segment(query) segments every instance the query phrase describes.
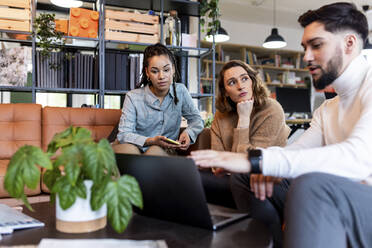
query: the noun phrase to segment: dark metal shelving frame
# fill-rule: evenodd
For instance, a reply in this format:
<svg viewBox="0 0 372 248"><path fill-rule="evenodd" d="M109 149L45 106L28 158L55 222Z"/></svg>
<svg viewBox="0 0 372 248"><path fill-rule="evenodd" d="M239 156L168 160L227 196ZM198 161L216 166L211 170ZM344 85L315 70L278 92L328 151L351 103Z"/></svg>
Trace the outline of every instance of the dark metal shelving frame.
<svg viewBox="0 0 372 248"><path fill-rule="evenodd" d="M107 43L123 44L147 46L152 44L133 42L129 42L110 40L105 40L104 30L105 16L105 6L111 6L125 8L145 10L152 10L160 13L161 43L164 37L163 28L164 12L174 9L181 15L193 16L198 18L200 24L199 3L185 0L96 0L83 0L83 2L96 4L99 14L99 27L98 38L90 38L66 36L64 38L68 39L96 41L97 45L92 47L88 46L66 45L67 48L74 48L84 50L90 50L98 49L99 62L99 89L83 89L61 88L54 88L36 87L36 42L35 37L31 36L33 40L20 40L4 38L0 38L0 41L11 42L17 42L32 46L32 87L0 86L0 91L20 91L32 93L32 101L36 103L36 92L42 92L70 93L87 94L94 94L98 96L98 103L100 108L104 108L104 95L121 95L126 94L129 90L105 90L105 52ZM215 81L213 73L212 87L212 93L208 94L204 94L200 93L201 59L211 53L214 60L215 46L214 41L211 49L200 47L201 28L199 23L198 28L198 38L197 47L167 46L170 50L186 51L192 52L185 57L197 58L197 93L190 94L194 98L212 97L212 104L213 114L215 111ZM33 0L31 8L31 28L36 17L36 11L37 7L46 10L52 10L45 5L37 2ZM29 32L4 30L0 30L2 32L21 34L26 34L33 35ZM213 62L213 72L215 71L215 60ZM56 7L55 11L64 11ZM186 86L189 88L189 81Z"/></svg>

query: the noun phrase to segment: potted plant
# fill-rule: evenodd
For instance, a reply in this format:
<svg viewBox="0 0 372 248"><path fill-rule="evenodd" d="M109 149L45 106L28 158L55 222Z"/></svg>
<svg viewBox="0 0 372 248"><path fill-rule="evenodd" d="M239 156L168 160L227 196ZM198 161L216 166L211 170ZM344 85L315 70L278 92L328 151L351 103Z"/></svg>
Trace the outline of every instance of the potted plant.
<svg viewBox="0 0 372 248"><path fill-rule="evenodd" d="M40 13L35 20L33 27L33 36L36 38L38 46L41 48L40 53L43 59L49 58L52 52L59 52L64 50L65 40L63 37L65 33L56 30L55 26L55 14L44 13ZM60 67L56 63L52 64L50 63L49 65L51 69L57 69Z"/></svg>
<svg viewBox="0 0 372 248"><path fill-rule="evenodd" d="M12 156L6 173L4 182L5 188L12 197L22 199L26 206L31 210L33 210L24 193L24 187L35 189L39 183L40 177L40 165L45 171L43 178L45 184L51 192L51 199L52 203L58 197L56 209L68 210L71 207L79 200L89 198L89 192L87 188L87 182L92 185L89 204L92 211L99 211L106 203L107 207L107 217L111 225L115 231L120 232L124 231L132 215L132 205L142 208L143 204L142 199L142 195L136 179L128 175L124 175L120 177L116 163L115 156L110 144L106 139L102 139L97 143L93 141L90 131L84 128L71 126L64 131L55 135L49 144L46 152L44 152L38 147L27 145L23 146Z"/></svg>
<svg viewBox="0 0 372 248"><path fill-rule="evenodd" d="M207 24L207 33L210 33L215 34L220 26L220 20L219 22L220 13L219 4L219 0L200 0L200 18L201 16L200 22L203 32L205 31L203 26Z"/></svg>

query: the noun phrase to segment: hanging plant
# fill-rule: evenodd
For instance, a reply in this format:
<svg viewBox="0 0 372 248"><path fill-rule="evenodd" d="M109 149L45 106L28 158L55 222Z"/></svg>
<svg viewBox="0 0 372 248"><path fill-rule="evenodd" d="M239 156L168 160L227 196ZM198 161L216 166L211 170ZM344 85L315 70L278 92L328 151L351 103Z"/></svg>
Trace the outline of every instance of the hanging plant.
<svg viewBox="0 0 372 248"><path fill-rule="evenodd" d="M201 16L200 22L202 29L203 33L205 30L205 26L207 27L206 32L215 34L220 26L220 20L219 22L220 13L219 4L219 0L200 0L200 18Z"/></svg>
<svg viewBox="0 0 372 248"><path fill-rule="evenodd" d="M65 39L63 39L64 33L56 30L55 27L55 14L42 13L35 19L33 35L38 41L37 45L41 48L40 53L43 59L46 59L50 57L52 52L59 52L63 50L65 43ZM49 64L50 68L56 69L60 66L56 64Z"/></svg>

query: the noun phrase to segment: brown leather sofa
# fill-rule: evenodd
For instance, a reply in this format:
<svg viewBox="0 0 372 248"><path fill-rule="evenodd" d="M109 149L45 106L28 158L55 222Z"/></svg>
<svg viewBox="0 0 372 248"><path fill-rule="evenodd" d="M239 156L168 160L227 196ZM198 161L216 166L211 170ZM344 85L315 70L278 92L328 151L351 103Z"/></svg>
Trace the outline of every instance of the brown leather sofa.
<svg viewBox="0 0 372 248"><path fill-rule="evenodd" d="M55 133L62 131L71 125L84 127L90 130L95 140L97 141L103 138L107 138L119 120L122 110L79 108L43 107L37 104L0 104L0 199L0 203L4 203L10 205L17 205L21 203L20 201L9 197L3 186L4 178L8 164L12 155L22 146L26 144L38 146L45 150ZM47 189L40 185L34 190L30 190L26 189L25 191L31 203L49 200L49 196L42 191Z"/></svg>
<svg viewBox="0 0 372 248"><path fill-rule="evenodd" d="M4 203L10 205L18 205L22 202L9 197L3 186L4 178L8 164L12 155L22 146L26 144L38 146L46 151L48 144L56 133L64 130L71 125L84 127L90 130L95 141L108 137L119 121L121 114L121 110L105 109L78 108L48 107L43 108L38 104L27 104L19 103L17 104L0 104L0 203ZM49 191L42 183L34 190L24 189L31 203L49 200L49 195L44 193ZM187 155L191 150L206 149L210 147L210 138L209 129L204 129L200 135L196 143L183 155Z"/></svg>

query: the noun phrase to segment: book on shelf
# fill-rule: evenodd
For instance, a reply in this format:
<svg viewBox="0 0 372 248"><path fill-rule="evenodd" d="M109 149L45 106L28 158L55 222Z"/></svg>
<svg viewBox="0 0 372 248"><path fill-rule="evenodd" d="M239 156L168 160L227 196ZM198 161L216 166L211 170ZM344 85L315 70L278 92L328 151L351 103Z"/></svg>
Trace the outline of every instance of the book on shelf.
<svg viewBox="0 0 372 248"><path fill-rule="evenodd" d="M281 55L277 54L276 53L274 59L275 57L275 64L273 64L277 67L280 67L281 65Z"/></svg>
<svg viewBox="0 0 372 248"><path fill-rule="evenodd" d="M301 63L302 57L300 53L298 53L295 61L295 67L296 69L300 69L301 67Z"/></svg>
<svg viewBox="0 0 372 248"><path fill-rule="evenodd" d="M253 65L254 64L253 55L251 51L246 51L246 63L250 65Z"/></svg>
<svg viewBox="0 0 372 248"><path fill-rule="evenodd" d="M271 83L272 81L269 73L267 72L265 72L265 80L267 83Z"/></svg>
<svg viewBox="0 0 372 248"><path fill-rule="evenodd" d="M258 75L260 78L260 79L264 81L265 80L265 76L264 72L262 68L259 68L257 69Z"/></svg>
<svg viewBox="0 0 372 248"><path fill-rule="evenodd" d="M65 73L64 75L65 68L64 57L64 53L60 52L51 52L49 57L43 57L38 50L36 53L36 86L44 88L63 88L65 85Z"/></svg>
<svg viewBox="0 0 372 248"><path fill-rule="evenodd" d="M127 52L113 51L106 51L105 58L105 89L110 90L126 90L130 89L128 84L129 78L128 72L130 63Z"/></svg>

